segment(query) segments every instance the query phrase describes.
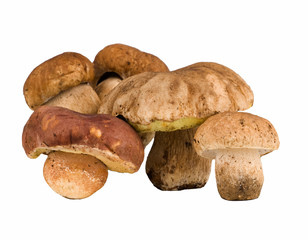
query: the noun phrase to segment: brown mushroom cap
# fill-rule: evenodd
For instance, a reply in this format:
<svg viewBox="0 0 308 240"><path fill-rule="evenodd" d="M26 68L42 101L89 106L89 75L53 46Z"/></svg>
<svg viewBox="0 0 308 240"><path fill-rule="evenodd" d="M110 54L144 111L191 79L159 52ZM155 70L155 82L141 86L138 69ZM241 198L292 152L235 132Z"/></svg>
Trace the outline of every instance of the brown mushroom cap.
<svg viewBox="0 0 308 240"><path fill-rule="evenodd" d="M89 83L94 86L94 70L93 63L88 59L82 55L77 53L69 52L65 52L50 59L44 62L35 68L30 74L25 82L23 90L26 101L29 107L34 110L39 106L43 104L51 98L57 95L61 92L78 85L82 83Z"/></svg>
<svg viewBox="0 0 308 240"><path fill-rule="evenodd" d="M254 149L258 149L261 156L279 148L279 140L278 135L273 125L267 120L261 117L249 113L239 112L225 112L223 113L217 114L207 119L198 129L194 137L194 145L197 153L201 156L213 159L218 149L232 149L237 148Z"/></svg>
<svg viewBox="0 0 308 240"><path fill-rule="evenodd" d="M45 106L41 106L32 114L24 128L22 139L24 149L29 158L37 158L42 152L47 154L53 151L60 151L85 154L93 156L104 162L108 169L119 172L127 172L132 173L138 171L143 160L144 152L141 140L136 132L125 122L113 116L102 114L91 115L81 114L61 107Z"/></svg>
<svg viewBox="0 0 308 240"><path fill-rule="evenodd" d="M238 75L230 69L222 65L215 63L207 63L203 62L194 64L172 72L158 73L149 72L136 75L126 79L119 84L107 97L100 107L98 112L106 113L114 115L121 115L125 118L140 132L163 131L171 131L180 129L191 128L202 123L208 117L219 112L245 110L252 106L253 102L253 92L244 80ZM169 123L173 123L172 127Z"/></svg>
<svg viewBox="0 0 308 240"><path fill-rule="evenodd" d="M67 198L74 199L80 199L88 197L98 190L103 187L107 179L108 175L108 169L101 161L96 158L92 156L81 154L77 154L61 152L51 152L48 157L44 165L43 171L44 177L47 183L54 191L63 196Z"/></svg>
<svg viewBox="0 0 308 240"><path fill-rule="evenodd" d="M165 72L169 71L168 67L157 57L151 54L144 52L132 47L122 44L114 44L107 46L99 52L96 56L94 60L95 76L95 82L98 82L101 76L108 72L116 73L118 75L123 79L144 72Z"/></svg>

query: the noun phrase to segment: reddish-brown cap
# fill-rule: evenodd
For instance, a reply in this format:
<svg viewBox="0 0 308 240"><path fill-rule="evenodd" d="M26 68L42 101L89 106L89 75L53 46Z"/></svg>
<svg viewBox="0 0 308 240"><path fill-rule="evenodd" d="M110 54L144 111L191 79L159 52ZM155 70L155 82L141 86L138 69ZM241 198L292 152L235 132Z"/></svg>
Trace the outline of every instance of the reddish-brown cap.
<svg viewBox="0 0 308 240"><path fill-rule="evenodd" d="M143 160L144 154L143 144L140 138L133 128L125 122L111 115L99 114L93 115L81 114L61 107L47 106L42 106L35 110L29 119L24 128L22 139L24 149L29 158L37 158L42 152L47 154L53 151L60 151L85 154L91 155L103 161L108 168L113 171L132 173L138 171Z"/></svg>

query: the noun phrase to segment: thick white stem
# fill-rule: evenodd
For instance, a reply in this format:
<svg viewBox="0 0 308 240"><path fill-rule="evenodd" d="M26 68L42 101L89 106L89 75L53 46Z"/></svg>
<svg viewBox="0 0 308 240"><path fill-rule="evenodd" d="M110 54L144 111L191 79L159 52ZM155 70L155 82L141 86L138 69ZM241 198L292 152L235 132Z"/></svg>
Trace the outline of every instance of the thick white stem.
<svg viewBox="0 0 308 240"><path fill-rule="evenodd" d="M153 185L162 190L178 190L196 188L201 188L207 183L210 173L212 160L200 157L195 151L193 145L193 137L197 128L185 130L179 130L171 132L156 132L153 145L146 162L146 171L149 178Z"/></svg>
<svg viewBox="0 0 308 240"><path fill-rule="evenodd" d="M81 154L77 154L61 152L53 152L49 154L47 159L44 164L43 173L45 180L50 187L57 193L67 198L74 199L82 199L88 197L104 186L108 176L108 169L101 161L96 158L92 156Z"/></svg>
<svg viewBox="0 0 308 240"><path fill-rule="evenodd" d="M101 103L99 98L97 94L91 86L87 84L83 84L79 85L62 92L45 103L45 105L62 107L78 112L86 114L96 114Z"/></svg>
<svg viewBox="0 0 308 240"><path fill-rule="evenodd" d="M221 197L227 200L248 200L258 198L264 181L262 166L259 151L256 149L226 149L224 150L219 150L216 156L215 164L215 168L216 180L219 193Z"/></svg>

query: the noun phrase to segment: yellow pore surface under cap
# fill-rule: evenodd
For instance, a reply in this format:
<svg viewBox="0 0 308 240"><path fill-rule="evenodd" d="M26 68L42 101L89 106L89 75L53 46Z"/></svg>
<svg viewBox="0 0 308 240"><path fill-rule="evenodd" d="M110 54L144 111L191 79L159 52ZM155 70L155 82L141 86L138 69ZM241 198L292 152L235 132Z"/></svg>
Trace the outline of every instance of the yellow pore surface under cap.
<svg viewBox="0 0 308 240"><path fill-rule="evenodd" d="M136 131L141 132L152 132L161 131L168 132L172 131L181 130L192 128L199 125L203 123L206 119L200 118L189 117L187 118L183 118L173 121L168 121L156 120L146 125L129 122L130 125L134 127Z"/></svg>

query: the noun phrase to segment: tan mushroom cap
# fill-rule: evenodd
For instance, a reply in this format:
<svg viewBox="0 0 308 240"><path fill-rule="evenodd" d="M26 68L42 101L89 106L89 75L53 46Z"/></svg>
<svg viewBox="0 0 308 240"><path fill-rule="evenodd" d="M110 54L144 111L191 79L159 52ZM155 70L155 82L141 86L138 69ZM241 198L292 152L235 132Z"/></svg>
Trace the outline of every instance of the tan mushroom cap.
<svg viewBox="0 0 308 240"><path fill-rule="evenodd" d="M65 108L52 106L41 106L33 112L26 124L23 131L22 140L24 150L29 158L36 158L42 153L48 154L53 151L59 151L91 155L99 159L112 171L133 173L138 171L143 161L144 153L143 145L138 135L133 128L123 121L113 116L102 114L91 115L78 113Z"/></svg>
<svg viewBox="0 0 308 240"><path fill-rule="evenodd" d="M23 90L26 102L31 109L34 110L39 106L43 104L53 97L57 95L61 92L78 85L82 83L88 83L94 86L94 67L92 62L81 54L72 52L65 52L50 59L44 62L35 68L30 74L25 82Z"/></svg>
<svg viewBox="0 0 308 240"><path fill-rule="evenodd" d="M164 62L157 57L149 53L143 52L136 48L132 47L122 44L114 44L107 46L99 52L96 56L94 60L95 76L95 82L98 82L99 78L103 75L108 72L112 72L117 74L123 79L127 78L134 75L144 72L165 72L169 71L168 67L166 66Z"/></svg>
<svg viewBox="0 0 308 240"><path fill-rule="evenodd" d="M158 73L149 72L136 75L126 79L119 84L106 98L97 112L108 113L116 116L121 115L140 132L163 131L171 131L181 129L190 128L200 124L208 117L218 112L246 110L253 105L253 92L247 84L240 76L230 69L220 64L203 62L194 64L172 72Z"/></svg>
<svg viewBox="0 0 308 240"><path fill-rule="evenodd" d="M217 150L226 149L236 149L240 148L249 149L258 149L261 156L279 148L279 140L278 135L273 125L267 120L261 117L249 113L239 112L225 112L213 116L207 119L198 129L194 137L194 146L197 153L201 156L213 159L215 157Z"/></svg>
<svg viewBox="0 0 308 240"><path fill-rule="evenodd" d="M74 199L80 199L88 197L104 186L108 176L108 170L106 166L99 160L95 157L83 154L77 154L62 152L51 152L48 157L44 165L43 171L44 177L48 185L57 193L67 198Z"/></svg>

